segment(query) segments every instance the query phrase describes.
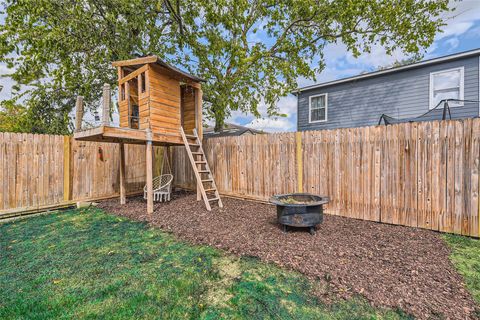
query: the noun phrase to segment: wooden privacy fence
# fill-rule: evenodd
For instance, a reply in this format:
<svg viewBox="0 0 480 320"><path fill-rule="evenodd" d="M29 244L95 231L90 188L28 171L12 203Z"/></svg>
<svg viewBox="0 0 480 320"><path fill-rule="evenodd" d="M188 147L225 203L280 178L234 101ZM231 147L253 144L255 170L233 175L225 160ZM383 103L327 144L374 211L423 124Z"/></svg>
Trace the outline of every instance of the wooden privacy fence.
<svg viewBox="0 0 480 320"><path fill-rule="evenodd" d="M295 192L308 192L330 196L331 200L327 207L328 213L354 218L417 227L479 237L479 211L480 119L410 123L386 126L219 138L204 140L204 148L220 192L224 195L264 200L275 194ZM66 136L0 133L0 214L36 209L81 200L91 200L119 195L119 146L115 144L75 141ZM140 192L145 182L145 146L126 145L126 171L127 193ZM195 188L194 176L183 147L175 147L173 168L177 187ZM162 148L156 148L156 171L158 175Z"/></svg>
<svg viewBox="0 0 480 320"><path fill-rule="evenodd" d="M331 200L327 207L327 213L354 218L422 228L479 237L479 198L480 118L454 121L438 121L358 128L216 138L204 140L204 148L220 192L225 195L264 200L275 194L294 192L308 192L330 196ZM174 150L176 185L193 188L195 181L184 152L180 146Z"/></svg>
<svg viewBox="0 0 480 320"><path fill-rule="evenodd" d="M20 211L25 211L45 208L81 200L91 200L119 195L119 144L74 141L70 136L41 135L8 133L0 133L0 215ZM145 183L145 147L137 145L126 145L126 174L127 194L141 191Z"/></svg>

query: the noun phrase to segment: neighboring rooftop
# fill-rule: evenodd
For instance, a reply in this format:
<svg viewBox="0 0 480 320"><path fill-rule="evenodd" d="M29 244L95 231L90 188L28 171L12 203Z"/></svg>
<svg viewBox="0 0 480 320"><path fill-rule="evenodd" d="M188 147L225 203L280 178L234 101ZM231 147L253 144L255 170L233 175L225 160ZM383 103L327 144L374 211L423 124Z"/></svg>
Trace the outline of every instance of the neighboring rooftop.
<svg viewBox="0 0 480 320"><path fill-rule="evenodd" d="M406 65L399 66L367 73L332 81L325 82L298 88L292 92L293 94L297 94L303 91L339 84L357 80L362 79L369 78L400 71L422 67L428 65L449 61L467 57L476 56L480 55L480 48L463 52L440 57L426 60Z"/></svg>
<svg viewBox="0 0 480 320"><path fill-rule="evenodd" d="M206 138L216 137L235 136L240 136L245 134L249 134L253 135L258 134L263 134L264 132L263 131L250 128L230 123L226 123L224 128L220 131L219 132L215 132L213 126L210 126L204 129L203 133L203 137Z"/></svg>

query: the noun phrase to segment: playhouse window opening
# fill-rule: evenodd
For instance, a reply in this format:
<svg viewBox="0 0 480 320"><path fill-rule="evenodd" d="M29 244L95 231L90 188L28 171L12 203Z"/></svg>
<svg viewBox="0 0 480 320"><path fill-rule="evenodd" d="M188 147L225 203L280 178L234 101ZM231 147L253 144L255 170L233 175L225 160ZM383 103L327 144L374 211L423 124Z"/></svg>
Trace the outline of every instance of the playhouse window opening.
<svg viewBox="0 0 480 320"><path fill-rule="evenodd" d="M120 97L121 101L124 101L126 99L125 90L125 84L121 84L120 89Z"/></svg>
<svg viewBox="0 0 480 320"><path fill-rule="evenodd" d="M135 104L136 105L132 105L131 112L131 128L134 129L139 129L139 106Z"/></svg>
<svg viewBox="0 0 480 320"><path fill-rule="evenodd" d="M146 91L146 82L145 73L141 73L140 76L140 85L141 85L140 87L141 93L145 93Z"/></svg>

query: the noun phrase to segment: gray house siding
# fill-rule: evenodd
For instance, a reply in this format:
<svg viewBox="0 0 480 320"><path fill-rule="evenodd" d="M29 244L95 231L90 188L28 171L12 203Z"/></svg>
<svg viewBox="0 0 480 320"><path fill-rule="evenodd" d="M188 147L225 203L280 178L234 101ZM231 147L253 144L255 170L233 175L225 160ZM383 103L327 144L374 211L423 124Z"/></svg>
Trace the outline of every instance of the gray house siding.
<svg viewBox="0 0 480 320"><path fill-rule="evenodd" d="M464 100L479 100L479 57L475 56L421 67L376 76L307 90L298 93L298 131L368 126L377 124L380 116L385 114L398 118L418 117L429 110L429 101L430 73L464 66ZM309 96L328 93L327 122L309 123ZM451 108L452 118L466 118L479 116L479 103L465 103L465 105ZM439 119L438 114L441 118L442 109L429 114L432 118Z"/></svg>

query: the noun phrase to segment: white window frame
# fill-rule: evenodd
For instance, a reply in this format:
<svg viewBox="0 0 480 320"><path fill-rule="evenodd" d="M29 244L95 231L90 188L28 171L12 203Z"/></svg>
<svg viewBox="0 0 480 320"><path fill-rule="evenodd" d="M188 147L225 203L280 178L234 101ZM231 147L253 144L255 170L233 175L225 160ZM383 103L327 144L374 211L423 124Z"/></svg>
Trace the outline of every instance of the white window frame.
<svg viewBox="0 0 480 320"><path fill-rule="evenodd" d="M309 97L309 123L318 123L327 122L328 120L328 93L323 93L321 94L313 95ZM312 98L321 97L319 96L324 96L325 98L325 119L323 120L318 120L312 121L311 116L311 110L312 102Z"/></svg>
<svg viewBox="0 0 480 320"><path fill-rule="evenodd" d="M433 109L436 105L433 105L434 101L434 77L435 75L449 72L460 71L460 79L459 96L459 100L464 100L464 67L462 66L460 67L453 68L449 69L441 70L435 72L431 72L430 74L429 95L429 109ZM448 106L453 107L459 107L464 105L464 103L462 102L458 102Z"/></svg>

